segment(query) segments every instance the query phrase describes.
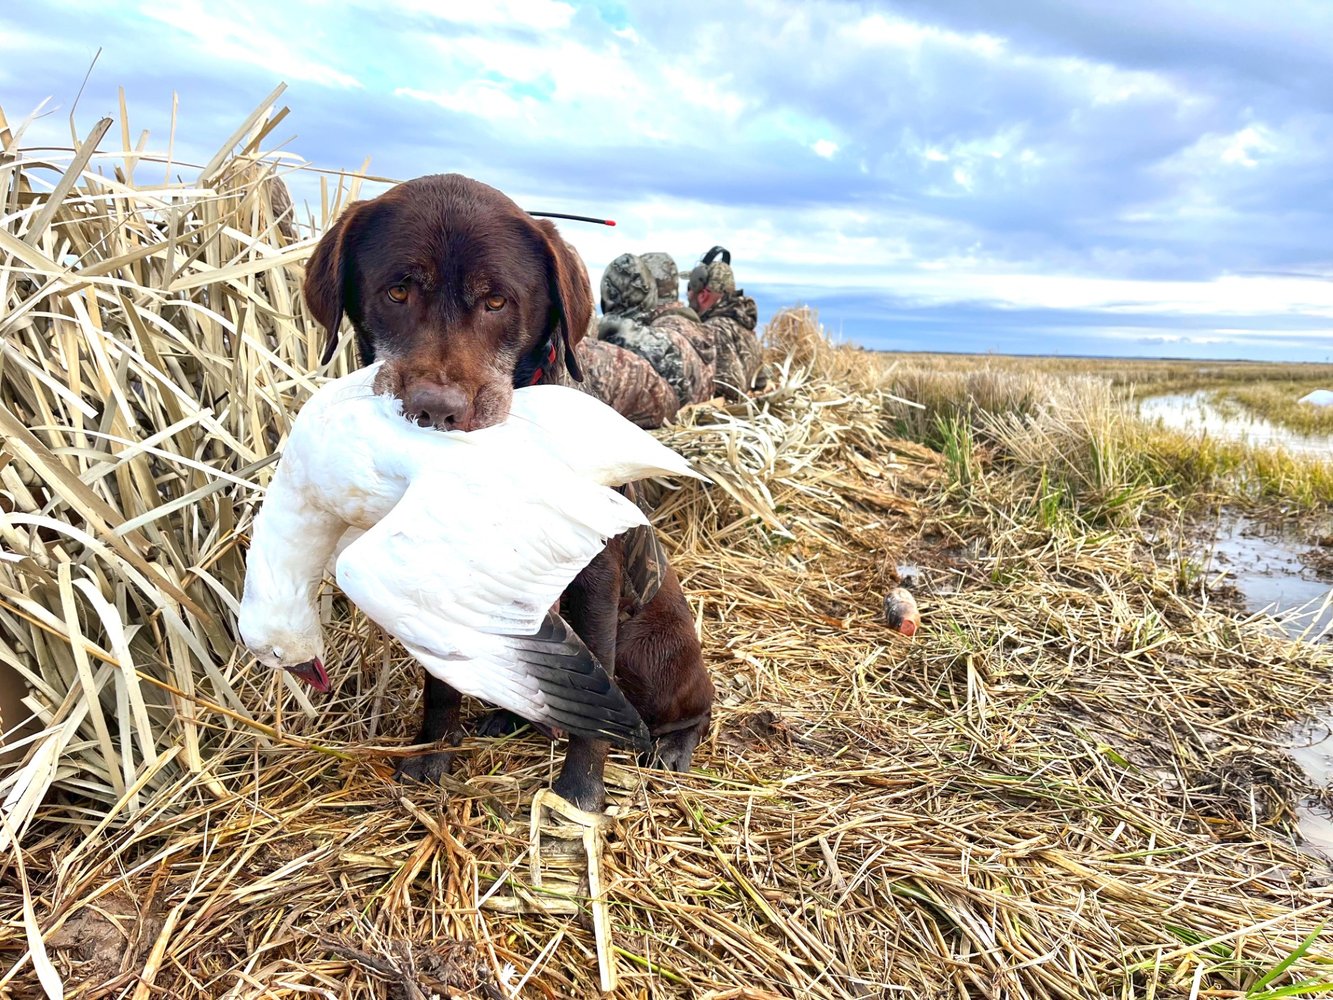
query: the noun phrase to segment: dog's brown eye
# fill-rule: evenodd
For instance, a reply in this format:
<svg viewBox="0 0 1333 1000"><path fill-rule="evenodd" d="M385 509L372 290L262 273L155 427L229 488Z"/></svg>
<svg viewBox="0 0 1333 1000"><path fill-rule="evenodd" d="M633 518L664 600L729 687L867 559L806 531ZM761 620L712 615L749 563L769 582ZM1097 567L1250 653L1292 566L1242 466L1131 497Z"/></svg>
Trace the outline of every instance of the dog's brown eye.
<svg viewBox="0 0 1333 1000"><path fill-rule="evenodd" d="M507 301L504 296L497 295L493 295L488 297L485 301L486 308L490 311L497 311L505 307Z"/></svg>
<svg viewBox="0 0 1333 1000"><path fill-rule="evenodd" d="M399 284L390 287L387 291L388 296L394 303L402 303L406 301L408 297L408 289L406 285Z"/></svg>

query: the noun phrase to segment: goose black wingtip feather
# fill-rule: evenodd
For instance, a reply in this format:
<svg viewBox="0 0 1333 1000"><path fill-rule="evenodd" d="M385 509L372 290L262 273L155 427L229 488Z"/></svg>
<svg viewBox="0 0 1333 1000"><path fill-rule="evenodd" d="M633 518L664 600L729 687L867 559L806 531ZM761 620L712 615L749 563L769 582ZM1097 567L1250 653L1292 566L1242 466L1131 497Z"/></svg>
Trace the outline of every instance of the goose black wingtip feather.
<svg viewBox="0 0 1333 1000"><path fill-rule="evenodd" d="M551 611L535 635L510 637L518 656L535 679L547 705L549 722L571 734L594 739L601 739L638 750L646 750L652 746L652 738L642 718L598 660L563 618Z"/></svg>

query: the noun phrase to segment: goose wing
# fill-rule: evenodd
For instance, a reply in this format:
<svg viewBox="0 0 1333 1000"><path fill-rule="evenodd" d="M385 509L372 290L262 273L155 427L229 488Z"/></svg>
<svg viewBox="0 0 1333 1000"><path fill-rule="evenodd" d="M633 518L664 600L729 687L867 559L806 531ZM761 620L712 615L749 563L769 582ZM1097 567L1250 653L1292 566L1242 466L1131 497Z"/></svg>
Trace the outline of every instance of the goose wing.
<svg viewBox="0 0 1333 1000"><path fill-rule="evenodd" d="M706 478L692 468L686 459L592 395L566 386L545 384L520 388L514 392L510 413L501 433L525 436L533 441L531 447L559 459L578 473L608 486L615 486L652 476L682 476L700 479Z"/></svg>
<svg viewBox="0 0 1333 1000"><path fill-rule="evenodd" d="M337 579L344 592L372 619L402 642L433 675L464 692L538 722L559 726L571 732L636 743L644 737L641 720L589 650L551 609L564 589L616 534L646 524L643 512L612 490L581 480L555 465L541 469L536 492L531 483L505 482L502 477L460 475L460 467L419 475L390 514L346 547L337 560Z"/></svg>
<svg viewBox="0 0 1333 1000"><path fill-rule="evenodd" d="M476 632L455 637L456 644L451 655L444 657L409 640L403 643L433 676L468 694L511 711L531 721L565 729L570 734L605 740L643 750L651 748L651 737L645 723L604 668L564 619L553 610L546 613L539 629L531 636L502 636Z"/></svg>

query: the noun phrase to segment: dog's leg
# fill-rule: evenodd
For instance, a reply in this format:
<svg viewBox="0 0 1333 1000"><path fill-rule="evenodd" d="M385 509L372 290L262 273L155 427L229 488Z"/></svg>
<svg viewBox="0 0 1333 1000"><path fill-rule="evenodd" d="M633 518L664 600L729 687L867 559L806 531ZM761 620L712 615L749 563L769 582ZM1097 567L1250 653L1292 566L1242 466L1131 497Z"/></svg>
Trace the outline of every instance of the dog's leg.
<svg viewBox="0 0 1333 1000"><path fill-rule="evenodd" d="M461 738L460 725L461 694L450 686L426 673L423 695L423 713L422 724L416 742L422 744L447 739L450 746L456 746ZM451 751L445 750L402 759L394 775L399 780L412 780L437 783L452 770L454 755Z"/></svg>
<svg viewBox="0 0 1333 1000"><path fill-rule="evenodd" d="M702 652L689 608L674 572L668 567L663 575L662 585L648 605L621 627L617 641L617 684L646 721L654 738L654 751L640 756L640 764L686 773L691 767L693 753L708 732L715 689L704 664Z"/></svg>
<svg viewBox="0 0 1333 1000"><path fill-rule="evenodd" d="M623 556L618 542L614 541L585 568L565 592L564 610L565 618L614 679L614 670ZM572 737L569 741L562 770L553 787L557 794L582 809L595 812L604 809L606 800L604 773L608 744L604 741Z"/></svg>

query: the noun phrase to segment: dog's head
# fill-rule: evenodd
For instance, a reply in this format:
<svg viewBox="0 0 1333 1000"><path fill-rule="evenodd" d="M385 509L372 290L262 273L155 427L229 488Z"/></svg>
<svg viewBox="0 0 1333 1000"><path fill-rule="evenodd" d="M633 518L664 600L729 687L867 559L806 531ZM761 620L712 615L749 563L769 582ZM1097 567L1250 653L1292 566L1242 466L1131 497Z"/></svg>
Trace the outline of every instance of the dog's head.
<svg viewBox="0 0 1333 1000"><path fill-rule="evenodd" d="M549 221L533 219L500 191L458 174L427 176L397 186L375 199L351 204L321 240L307 266L304 295L310 313L328 332L325 362L333 356L342 315L346 314L354 327L362 365L383 360L378 386L400 398L410 419L442 429L473 430L499 423L507 417L514 387L556 378L561 367L581 380L573 349L588 328L593 306L588 278L581 260Z"/></svg>

